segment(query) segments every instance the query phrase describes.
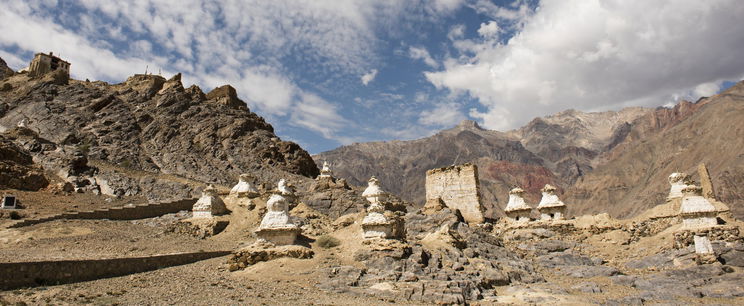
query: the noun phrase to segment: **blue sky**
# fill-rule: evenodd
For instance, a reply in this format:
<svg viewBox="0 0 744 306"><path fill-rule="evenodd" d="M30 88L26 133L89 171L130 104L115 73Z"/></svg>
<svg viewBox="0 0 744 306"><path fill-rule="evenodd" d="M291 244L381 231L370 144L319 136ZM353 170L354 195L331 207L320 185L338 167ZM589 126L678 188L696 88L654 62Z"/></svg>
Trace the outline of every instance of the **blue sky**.
<svg viewBox="0 0 744 306"><path fill-rule="evenodd" d="M181 71L185 85L196 84L206 91L224 84L232 84L251 109L268 120L281 138L297 142L313 154L354 142L421 138L466 119L476 120L488 129L507 130L521 126L536 116L543 116L571 108L586 111L614 110L629 106L659 106L710 95L744 77L744 24L738 20L744 13L744 6L734 0L680 0L636 1L595 0L527 1L444 0L379 1L357 0L275 1L193 0L173 2L148 0L128 1L81 0L77 1L30 1L0 0L0 56L14 69L25 67L35 53L53 51L72 63L72 77L117 83L148 68L167 77Z"/></svg>

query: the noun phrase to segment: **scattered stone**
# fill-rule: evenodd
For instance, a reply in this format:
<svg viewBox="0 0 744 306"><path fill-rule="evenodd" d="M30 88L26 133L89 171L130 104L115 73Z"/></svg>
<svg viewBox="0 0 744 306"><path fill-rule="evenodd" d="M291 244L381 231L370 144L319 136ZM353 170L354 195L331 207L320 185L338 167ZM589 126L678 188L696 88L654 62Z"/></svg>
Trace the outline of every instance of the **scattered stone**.
<svg viewBox="0 0 744 306"><path fill-rule="evenodd" d="M228 259L227 263L229 271L241 270L256 263L285 257L303 259L311 258L314 256L314 252L310 249L306 247L295 245L289 245L277 246L264 242L259 241L249 246L233 252L232 256Z"/></svg>

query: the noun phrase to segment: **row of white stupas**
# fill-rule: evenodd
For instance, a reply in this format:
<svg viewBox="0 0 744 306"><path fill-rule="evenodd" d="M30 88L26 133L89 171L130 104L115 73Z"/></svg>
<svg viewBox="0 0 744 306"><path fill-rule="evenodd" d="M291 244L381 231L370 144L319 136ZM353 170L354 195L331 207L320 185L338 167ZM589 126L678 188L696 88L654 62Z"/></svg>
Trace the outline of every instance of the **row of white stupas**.
<svg viewBox="0 0 744 306"><path fill-rule="evenodd" d="M565 218L566 205L560 200L556 194L556 187L546 184L541 190L542 196L541 200L536 208L540 214L540 219L546 221L557 220L561 220ZM509 193L509 200L507 205L504 210L507 217L513 221L522 222L528 222L532 213L532 208L525 201L523 197L524 190L516 186Z"/></svg>

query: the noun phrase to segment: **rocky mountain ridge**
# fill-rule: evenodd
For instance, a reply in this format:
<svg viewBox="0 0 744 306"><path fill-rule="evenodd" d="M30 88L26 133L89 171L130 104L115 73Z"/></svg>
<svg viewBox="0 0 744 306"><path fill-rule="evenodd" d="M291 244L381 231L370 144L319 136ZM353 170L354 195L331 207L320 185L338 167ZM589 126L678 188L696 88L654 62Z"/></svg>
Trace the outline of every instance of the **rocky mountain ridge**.
<svg viewBox="0 0 744 306"><path fill-rule="evenodd" d="M52 72L41 78L32 78L25 74L15 74L0 81L0 130L10 130L20 123L37 134L38 138L53 144L52 150L65 151L69 155L83 153L87 158L127 169L159 175L172 175L195 181L223 184L233 184L240 173L252 173L259 182L275 182L279 176L315 177L319 172L309 154L295 143L281 140L274 133L273 127L262 118L248 109L245 103L238 98L235 89L228 85L220 87L206 94L197 86L184 87L178 74L169 79L156 75L135 75L118 84L72 80L61 74ZM109 178L109 182L116 185L116 181L127 184L116 178ZM36 156L43 156L40 146ZM164 196L173 190L163 190ZM131 193L140 187L132 187Z"/></svg>

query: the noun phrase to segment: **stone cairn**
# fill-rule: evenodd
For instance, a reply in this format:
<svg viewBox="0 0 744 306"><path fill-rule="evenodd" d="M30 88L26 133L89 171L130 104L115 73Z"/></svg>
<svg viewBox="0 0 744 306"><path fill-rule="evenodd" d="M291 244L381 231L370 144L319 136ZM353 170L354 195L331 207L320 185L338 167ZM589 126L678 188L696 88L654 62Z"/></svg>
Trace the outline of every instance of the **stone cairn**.
<svg viewBox="0 0 744 306"><path fill-rule="evenodd" d="M300 227L292 222L288 212L289 210L289 204L281 189L282 183L285 181L282 179L279 184L279 188L273 191L271 196L266 204L267 208L267 213L263 218L259 227L255 232L259 239L265 241L270 242L277 246L293 244L301 231Z"/></svg>
<svg viewBox="0 0 744 306"><path fill-rule="evenodd" d="M685 173L674 172L670 175L668 179L670 186L671 184L669 194L666 201L670 201L678 198L682 198L683 196L682 190L689 186L694 186L690 176Z"/></svg>
<svg viewBox="0 0 744 306"><path fill-rule="evenodd" d="M528 222L530 219L532 208L528 205L526 203L523 197L524 190L518 187L512 189L509 193L509 200L507 205L504 210L505 213L508 219L512 221L520 222Z"/></svg>
<svg viewBox="0 0 744 306"><path fill-rule="evenodd" d="M379 185L378 179L373 176L368 180L368 186L362 194L370 203L367 209L367 215L362 219L363 238L395 238L397 221L390 216L386 216L386 211L384 203L388 195Z"/></svg>
<svg viewBox="0 0 744 306"><path fill-rule="evenodd" d="M713 255L713 249L710 241L707 235L707 229L717 226L717 210L706 198L702 196L702 187L692 186L688 186L681 190L683 196L679 214L683 221L683 225L682 229L692 231L694 235L694 243L696 253L702 255Z"/></svg>
<svg viewBox="0 0 744 306"><path fill-rule="evenodd" d="M555 193L557 189L553 185L547 184L541 189L542 193L542 197L537 209L541 215L540 219L546 221L564 220L565 215L566 205L561 201Z"/></svg>
<svg viewBox="0 0 744 306"><path fill-rule="evenodd" d="M199 200L194 204L192 208L193 214L193 218L211 218L216 215L226 214L227 209L224 203L217 194L217 189L211 184L205 188Z"/></svg>

